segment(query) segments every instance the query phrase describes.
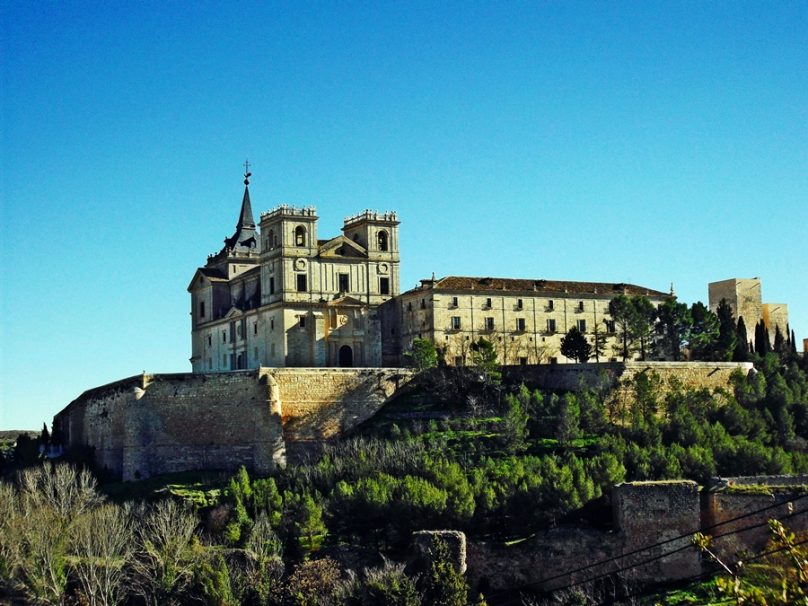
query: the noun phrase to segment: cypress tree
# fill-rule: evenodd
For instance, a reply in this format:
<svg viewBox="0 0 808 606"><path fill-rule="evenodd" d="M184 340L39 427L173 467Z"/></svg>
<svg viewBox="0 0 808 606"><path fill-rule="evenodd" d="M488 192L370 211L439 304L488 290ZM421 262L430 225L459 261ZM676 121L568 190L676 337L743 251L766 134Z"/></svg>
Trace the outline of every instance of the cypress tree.
<svg viewBox="0 0 808 606"><path fill-rule="evenodd" d="M747 332L744 320L741 315L738 320L736 332L737 336L735 349L733 355L733 360L743 362L748 361L750 352L749 343L747 340Z"/></svg>
<svg viewBox="0 0 808 606"><path fill-rule="evenodd" d="M776 325L776 329L774 343L774 351L780 355L786 352L785 344L785 340L779 326L780 325Z"/></svg>
<svg viewBox="0 0 808 606"><path fill-rule="evenodd" d="M797 353L797 345L794 330L793 332L793 328L791 331L791 352L796 355Z"/></svg>
<svg viewBox="0 0 808 606"><path fill-rule="evenodd" d="M719 333L717 342L715 345L716 360L730 360L733 356L737 343L737 339L736 326L733 311L726 299L721 299L717 308L716 312L719 322Z"/></svg>

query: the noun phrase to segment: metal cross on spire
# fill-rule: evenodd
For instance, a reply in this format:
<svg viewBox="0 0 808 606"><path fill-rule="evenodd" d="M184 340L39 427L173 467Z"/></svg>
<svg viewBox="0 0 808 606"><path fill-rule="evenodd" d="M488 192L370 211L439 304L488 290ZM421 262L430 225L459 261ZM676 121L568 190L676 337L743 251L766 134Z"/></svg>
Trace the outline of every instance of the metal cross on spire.
<svg viewBox="0 0 808 606"><path fill-rule="evenodd" d="M245 177L244 182L245 186L250 184L249 183L249 176L250 178L251 174L249 171L249 165L250 165L248 160L245 160L244 167L245 165Z"/></svg>

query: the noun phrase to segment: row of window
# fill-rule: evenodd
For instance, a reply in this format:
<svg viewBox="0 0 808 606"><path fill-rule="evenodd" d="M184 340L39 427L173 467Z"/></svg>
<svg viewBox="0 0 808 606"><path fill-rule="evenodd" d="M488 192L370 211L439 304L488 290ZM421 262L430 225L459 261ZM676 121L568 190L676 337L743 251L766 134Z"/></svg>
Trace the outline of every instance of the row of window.
<svg viewBox="0 0 808 606"><path fill-rule="evenodd" d="M341 272L338 276L338 287L340 293L346 293L350 292L349 275ZM308 292L307 278L306 274L300 273L296 275L296 288L297 292ZM379 277L379 293L382 295L390 295L390 279L387 277ZM270 278L270 294L274 293L274 282Z"/></svg>
<svg viewBox="0 0 808 606"><path fill-rule="evenodd" d="M484 317L484 331L495 331L495 317ZM461 316L451 316L451 330L457 331L462 329ZM556 319L550 318L546 320L546 332L555 334L557 327ZM515 318L515 332L523 332L526 330L526 322L524 318ZM578 330L584 334L587 330L587 321L584 319L579 319L576 323ZM606 333L615 333L615 322L611 320L604 320L606 327Z"/></svg>
<svg viewBox="0 0 808 606"><path fill-rule="evenodd" d="M303 247L307 246L308 235L305 226L297 226L294 231L294 245L298 247ZM376 241L378 250L384 252L389 251L389 238L387 232L383 230L377 233ZM277 236L274 231L270 229L264 241L265 245L268 250L275 249L278 245L278 241ZM358 235L354 235L354 241L358 241Z"/></svg>
<svg viewBox="0 0 808 606"><path fill-rule="evenodd" d="M482 305L482 309L492 309L493 305L492 298L486 298ZM550 299L546 301L545 310L547 311L552 311L555 309L554 300ZM459 297L453 296L449 305L450 308L455 308L459 307ZM579 301L575 307L575 311L581 312L585 311L585 301ZM516 300L515 305L515 309L519 310L524 309L524 302L521 298ZM421 307L425 308L425 300L422 299L422 303ZM608 305L604 311L608 314ZM408 308L411 309L411 303Z"/></svg>

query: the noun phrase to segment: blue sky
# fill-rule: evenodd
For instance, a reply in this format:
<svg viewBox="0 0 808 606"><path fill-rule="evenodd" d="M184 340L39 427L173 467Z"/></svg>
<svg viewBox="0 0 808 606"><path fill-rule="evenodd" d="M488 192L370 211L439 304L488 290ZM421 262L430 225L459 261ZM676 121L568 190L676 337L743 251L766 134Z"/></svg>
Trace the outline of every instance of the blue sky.
<svg viewBox="0 0 808 606"><path fill-rule="evenodd" d="M2 359L0 429L36 428L85 389L141 372L177 372L190 370L189 280L235 225L242 193L242 162L251 160L253 206L257 213L282 202L319 207L321 237L337 234L343 217L366 208L400 212L403 285L408 288L430 273L630 282L666 291L672 282L681 301L707 300L707 282L728 278L761 276L765 301L787 303L797 338L808 337L808 5L804 2L434 3L7 2L2 4L1 159Z"/></svg>

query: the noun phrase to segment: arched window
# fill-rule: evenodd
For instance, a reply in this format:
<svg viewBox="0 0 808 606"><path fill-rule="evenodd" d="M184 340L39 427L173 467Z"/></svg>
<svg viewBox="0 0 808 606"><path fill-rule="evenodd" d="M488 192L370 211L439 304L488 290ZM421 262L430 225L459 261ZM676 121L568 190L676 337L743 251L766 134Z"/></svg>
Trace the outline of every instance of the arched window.
<svg viewBox="0 0 808 606"><path fill-rule="evenodd" d="M378 249L381 251L388 251L388 235L386 231L379 231L377 236L378 244Z"/></svg>
<svg viewBox="0 0 808 606"><path fill-rule="evenodd" d="M275 245L274 241L275 241L274 231L273 230L269 230L268 235L266 240L268 249L273 249Z"/></svg>
<svg viewBox="0 0 808 606"><path fill-rule="evenodd" d="M295 246L306 246L306 229L302 226L298 226L295 230Z"/></svg>

